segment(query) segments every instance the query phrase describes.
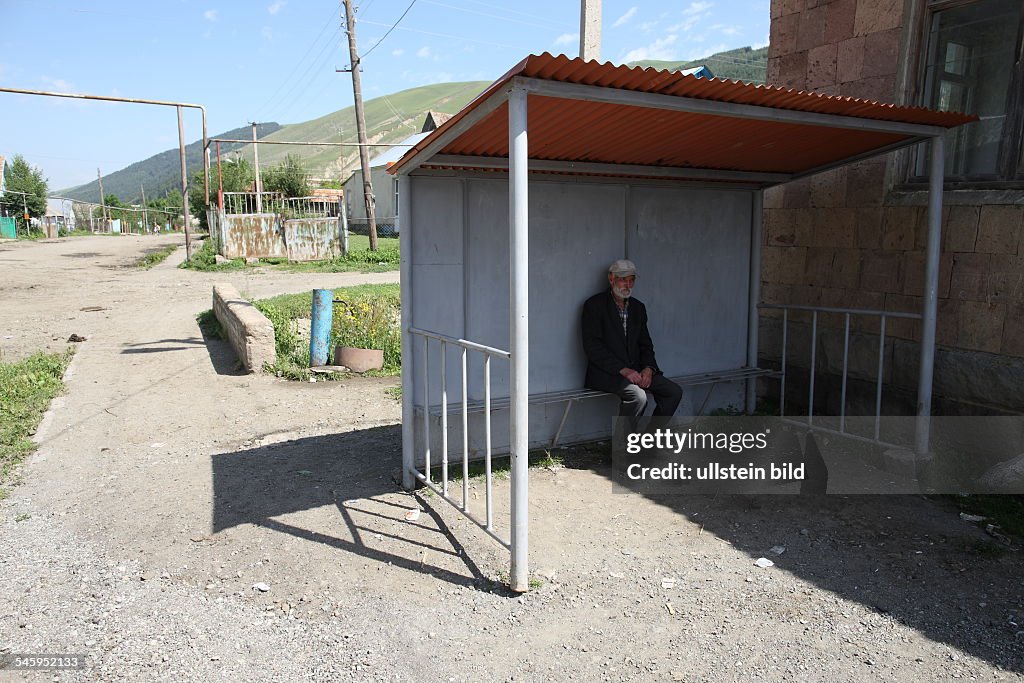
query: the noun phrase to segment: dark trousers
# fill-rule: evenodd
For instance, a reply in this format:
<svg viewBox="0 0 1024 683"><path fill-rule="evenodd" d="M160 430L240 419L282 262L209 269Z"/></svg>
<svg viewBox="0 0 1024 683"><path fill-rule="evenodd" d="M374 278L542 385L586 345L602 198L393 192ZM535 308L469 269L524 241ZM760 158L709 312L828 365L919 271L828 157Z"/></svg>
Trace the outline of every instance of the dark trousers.
<svg viewBox="0 0 1024 683"><path fill-rule="evenodd" d="M653 416L670 417L674 415L682 397L682 390L680 386L662 375L655 375L652 379L651 386L646 390L623 379L622 384L617 394L621 401L619 415L630 418L634 421L643 414L648 402L648 390L653 396L656 403Z"/></svg>

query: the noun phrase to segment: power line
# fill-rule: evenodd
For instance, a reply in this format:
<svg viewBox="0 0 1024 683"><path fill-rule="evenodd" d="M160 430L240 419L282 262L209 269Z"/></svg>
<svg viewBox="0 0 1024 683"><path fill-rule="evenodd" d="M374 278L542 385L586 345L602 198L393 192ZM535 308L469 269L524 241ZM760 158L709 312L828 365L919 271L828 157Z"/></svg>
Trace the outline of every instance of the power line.
<svg viewBox="0 0 1024 683"><path fill-rule="evenodd" d="M417 0L413 0L398 19L385 33L376 43L360 56L360 60L367 56L379 45L385 40L404 18L415 4ZM357 68L357 65L352 65L352 68Z"/></svg>

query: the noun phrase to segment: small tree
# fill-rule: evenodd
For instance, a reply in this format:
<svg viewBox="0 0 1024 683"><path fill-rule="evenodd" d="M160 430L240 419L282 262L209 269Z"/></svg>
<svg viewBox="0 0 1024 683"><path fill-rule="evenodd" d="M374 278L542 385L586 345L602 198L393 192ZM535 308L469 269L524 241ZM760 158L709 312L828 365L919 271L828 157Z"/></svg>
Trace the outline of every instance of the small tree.
<svg viewBox="0 0 1024 683"><path fill-rule="evenodd" d="M263 177L264 190L281 192L285 197L303 197L311 195L307 179L307 174L298 155L289 154L282 163L265 171Z"/></svg>
<svg viewBox="0 0 1024 683"><path fill-rule="evenodd" d="M218 183L222 184L224 192L249 192L255 177L255 173L251 164L246 159L238 158L222 162L220 166L220 180L218 180L216 164L211 169L210 186L211 204L215 204L217 199ZM190 205L192 213L200 218L201 224L204 228L208 229L203 181L203 170L195 172L191 180L189 189Z"/></svg>
<svg viewBox="0 0 1024 683"><path fill-rule="evenodd" d="M46 212L48 187L40 169L31 167L21 154L15 156L11 163L5 166L5 192L0 199L0 203L8 214L16 215L23 229L27 233L30 226L23 216L26 211L32 219L44 216Z"/></svg>

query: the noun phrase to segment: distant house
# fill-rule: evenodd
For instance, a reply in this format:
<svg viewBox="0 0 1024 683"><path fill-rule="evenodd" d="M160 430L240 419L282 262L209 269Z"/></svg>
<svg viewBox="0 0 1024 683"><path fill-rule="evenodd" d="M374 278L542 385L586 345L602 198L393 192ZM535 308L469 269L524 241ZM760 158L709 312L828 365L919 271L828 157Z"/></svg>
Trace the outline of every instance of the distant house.
<svg viewBox="0 0 1024 683"><path fill-rule="evenodd" d="M5 190L5 183L4 174L6 161L4 156L0 155L0 193L3 193Z"/></svg>
<svg viewBox="0 0 1024 683"><path fill-rule="evenodd" d="M428 133L434 130L451 118L452 114L447 114L435 111L428 111L425 117L424 123L421 129L421 133Z"/></svg>
<svg viewBox="0 0 1024 683"><path fill-rule="evenodd" d="M700 65L692 68L682 70L681 72L685 75L691 75L697 78L702 78L711 79L715 78L714 73L705 65Z"/></svg>
<svg viewBox="0 0 1024 683"><path fill-rule="evenodd" d="M371 181L375 203L375 216L382 235L393 232L396 224L398 203L397 199L398 185L396 176L387 175L388 166L400 159L411 147L429 135L429 131L414 134L370 161ZM363 177L361 170L357 169L345 182L343 187L347 214L351 231L364 233L367 217L364 200Z"/></svg>

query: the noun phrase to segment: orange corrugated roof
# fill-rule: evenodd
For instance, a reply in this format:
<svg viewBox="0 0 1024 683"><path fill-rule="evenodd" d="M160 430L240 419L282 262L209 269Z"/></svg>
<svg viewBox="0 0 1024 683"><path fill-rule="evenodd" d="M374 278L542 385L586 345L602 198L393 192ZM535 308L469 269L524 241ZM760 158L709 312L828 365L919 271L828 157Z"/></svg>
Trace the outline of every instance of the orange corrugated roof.
<svg viewBox="0 0 1024 683"><path fill-rule="evenodd" d="M746 119L706 113L694 113L636 105L529 94L529 156L531 160L561 161L798 174L917 138L906 133L879 132L781 121ZM551 81L803 112L950 128L977 119L964 114L923 109L720 79L697 78L673 71L625 67L547 54L528 56L419 144L415 145L389 171L395 173L516 76ZM507 103L502 105L440 149L437 154L499 158L508 157L508 126Z"/></svg>

